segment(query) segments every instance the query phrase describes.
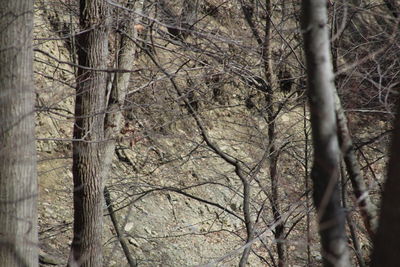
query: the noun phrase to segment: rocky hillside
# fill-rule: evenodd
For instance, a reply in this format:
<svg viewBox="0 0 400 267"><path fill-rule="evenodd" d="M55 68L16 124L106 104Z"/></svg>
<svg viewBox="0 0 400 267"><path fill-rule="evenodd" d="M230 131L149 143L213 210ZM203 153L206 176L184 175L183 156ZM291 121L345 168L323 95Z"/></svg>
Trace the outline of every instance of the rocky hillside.
<svg viewBox="0 0 400 267"><path fill-rule="evenodd" d="M158 5L150 1L137 1L134 12L118 7L123 1L114 7L110 38L110 56L106 59L110 68L115 67L118 45L119 23L130 16L138 30L134 67L126 100L123 108L124 120L113 158L111 176L106 182L118 224L129 246L129 250L139 266L237 266L246 243L249 220L254 234L248 266L277 266L278 243L284 244L284 256L289 266L319 266L321 258L308 178L312 159L310 126L304 91L304 72L298 21L299 6L294 2L286 5L275 3L271 17L275 27L272 34L273 83L267 86L268 76L264 71L262 47L255 30L261 33L268 19L263 4L241 6L238 1L197 1L196 12L179 1ZM77 4L70 1L37 0L35 11L35 77L37 116L36 124L40 191L40 240L42 264L66 265L72 234L72 137L77 69L76 60L75 37L79 33ZM383 177L390 116L393 91L386 91L386 105L382 105L369 91L359 98L347 99L346 95L356 95L355 83L367 87L366 83L376 78L359 81L358 76L345 75L338 80L338 88L346 106L368 188L377 202ZM126 260L109 213L105 204L104 250L105 266L126 266ZM359 250L368 258L370 242L358 214L349 212L356 229ZM357 202L349 194L348 211L357 211ZM277 226L284 227L283 240L276 240ZM385 116L355 110L386 110ZM388 77L381 85L392 88L396 83ZM276 166L277 178L271 182L271 166ZM344 52L338 58L338 63L346 64ZM343 190L351 194L351 187L344 183ZM267 96L273 86L273 103ZM277 157L277 163L271 162L271 152ZM249 23L249 11L254 19L253 24ZM272 121L268 114L272 110L274 114ZM354 265L358 259L353 255Z"/></svg>

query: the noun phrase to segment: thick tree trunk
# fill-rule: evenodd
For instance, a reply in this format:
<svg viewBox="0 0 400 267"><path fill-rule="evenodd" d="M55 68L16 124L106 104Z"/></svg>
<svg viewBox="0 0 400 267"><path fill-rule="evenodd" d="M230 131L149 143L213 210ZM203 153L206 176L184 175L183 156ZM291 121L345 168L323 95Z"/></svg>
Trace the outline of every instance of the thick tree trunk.
<svg viewBox="0 0 400 267"><path fill-rule="evenodd" d="M73 143L73 163L74 199L74 223L73 238L69 262L69 266L102 266L103 255L102 250L103 215L103 197L104 181L108 173L109 166L103 162L105 150L104 122L106 103L106 76L104 72L79 68L78 72L75 111L74 139L79 139ZM96 69L105 69L108 56L108 8L104 0L80 0L80 22L83 32L78 37L78 61L80 65Z"/></svg>
<svg viewBox="0 0 400 267"><path fill-rule="evenodd" d="M15 0L11 1L1 0L0 5L0 142L0 234L1 238L0 247L0 266L38 266L37 202L36 150L35 141L34 118L33 58L32 45L33 19L33 0Z"/></svg>
<svg viewBox="0 0 400 267"><path fill-rule="evenodd" d="M106 98L106 79L104 73L91 71L79 70L76 106L76 112L77 118L74 133L74 139L84 139L84 141L74 143L74 162L73 169L75 190L74 195L75 214L73 247L71 251L70 266L75 261L86 266L101 266L102 262L101 244L102 220L102 210L103 206L102 197L105 180L108 178L114 153L115 141L121 128L123 118L121 113L131 74L127 72L117 72L114 78L108 100ZM106 68L108 34L107 27L107 10L103 1L95 1L88 6L89 1L81 0L81 24L83 29L95 28L79 40L79 61L80 65L101 69ZM135 45L131 40L138 34L134 30L134 19L126 15L122 24L121 33L120 47L116 64L118 69L131 70L133 66ZM133 8L134 1L129 0L126 7ZM92 10L85 14L84 10ZM90 24L94 20L97 24ZM125 253L129 252L125 247Z"/></svg>
<svg viewBox="0 0 400 267"><path fill-rule="evenodd" d="M374 242L374 248L372 256L372 266L375 267L379 266L380 267L398 266L399 262L400 248L399 244L400 240L400 229L399 225L400 219L400 210L399 206L400 198L400 136L400 104L399 106L396 121L394 127L394 131L389 162L387 179L384 187L382 201L379 223Z"/></svg>
<svg viewBox="0 0 400 267"><path fill-rule="evenodd" d="M340 201L340 194L338 184L340 172L339 166L340 152L338 143L334 99L334 79L330 51L330 42L327 21L327 6L325 0L302 0L302 29L304 37L305 52L307 64L309 95L314 153L314 162L311 175L314 189L314 203L317 209L319 228L321 238L324 266L349 266L348 252L345 231L345 216Z"/></svg>

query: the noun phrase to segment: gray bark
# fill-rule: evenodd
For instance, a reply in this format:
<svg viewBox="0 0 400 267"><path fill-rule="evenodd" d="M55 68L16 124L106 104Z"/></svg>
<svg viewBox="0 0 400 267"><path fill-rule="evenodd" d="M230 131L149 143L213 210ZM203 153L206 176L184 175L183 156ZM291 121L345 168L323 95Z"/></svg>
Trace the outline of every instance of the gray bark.
<svg viewBox="0 0 400 267"><path fill-rule="evenodd" d="M373 238L376 227L376 213L375 208L372 203L362 174L360 165L357 159L356 152L354 148L345 112L342 106L340 97L339 96L337 90L335 90L335 105L337 120L339 141L342 154L353 189L365 227L368 233L370 238ZM335 9L334 12L333 35L334 36L340 35L345 25L340 19L344 20L346 12L341 9ZM340 47L340 38L337 38L333 43L332 51L333 68L336 73L338 69L338 47Z"/></svg>
<svg viewBox="0 0 400 267"><path fill-rule="evenodd" d="M307 65L309 96L314 154L314 159L311 177L313 181L314 195L314 203L317 209L317 213L322 247L324 266L349 266L348 252L345 231L345 215L340 202L340 194L338 184L340 172L339 166L340 152L338 143L334 101L334 78L330 52L330 46L326 0L302 0L302 28L304 39L304 46Z"/></svg>
<svg viewBox="0 0 400 267"><path fill-rule="evenodd" d="M1 238L0 245L0 266L38 266L37 202L36 148L35 143L33 69L32 35L33 29L33 0L16 0L12 1L0 0L0 7L0 145L0 234Z"/></svg>
<svg viewBox="0 0 400 267"><path fill-rule="evenodd" d="M122 126L123 117L121 113L130 79L130 72L116 72L109 96L106 100L106 76L104 72L79 69L78 74L78 85L76 103L76 121L74 131L74 139L84 139L74 143L73 150L74 199L74 237L69 261L69 265L77 264L84 266L102 266L103 192L105 182L109 175L115 147L115 142ZM106 4L102 0L90 1L81 0L81 25L83 29L95 28L82 35L78 41L79 57L79 64L85 66L96 69L105 69L108 56L108 31L107 27L108 13ZM121 30L122 34L116 69L132 70L133 66L135 46L131 39L137 34L134 30L133 20L128 17ZM128 1L128 8L133 7L133 1Z"/></svg>
<svg viewBox="0 0 400 267"><path fill-rule="evenodd" d="M73 143L73 156L74 206L74 223L73 238L68 266L102 266L103 257L102 244L103 220L103 191L108 165L103 163L104 153L104 121L106 89L106 76L104 72L80 68L78 70L75 110L74 139L82 140ZM108 15L108 8L105 2L101 0L80 0L80 22L82 30L87 30L78 36L77 44L79 65L96 69L105 69L108 56L108 31L107 27Z"/></svg>
<svg viewBox="0 0 400 267"><path fill-rule="evenodd" d="M130 80L131 74L130 72L124 72L122 73L116 73L113 82L108 103L107 113L105 117L105 137L108 141L105 143L104 164L106 168L104 176L108 178L114 153L116 140L123 124L123 116L122 111L128 88ZM136 47L132 39L137 37L138 33L134 29L134 18L127 16L122 26L122 34L120 41L117 64L117 69L133 70L134 57ZM111 198L107 188L105 188L104 195L110 216L122 248L128 262L129 266L137 266L136 262L130 253L126 239L118 225L117 219L113 209ZM134 0L129 0L127 6L127 7L132 9L134 6Z"/></svg>
<svg viewBox="0 0 400 267"><path fill-rule="evenodd" d="M360 211L365 227L370 237L373 238L376 228L376 213L375 208L371 202L367 187L361 172L360 164L358 162L349 130L347 124L347 119L336 91L335 92L335 102L337 117L339 140L347 172L349 176Z"/></svg>

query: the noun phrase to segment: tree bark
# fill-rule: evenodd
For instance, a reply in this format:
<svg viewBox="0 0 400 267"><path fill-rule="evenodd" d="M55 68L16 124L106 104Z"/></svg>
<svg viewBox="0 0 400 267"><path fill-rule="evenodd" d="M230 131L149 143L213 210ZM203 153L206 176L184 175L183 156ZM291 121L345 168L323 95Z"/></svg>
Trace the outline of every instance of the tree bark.
<svg viewBox="0 0 400 267"><path fill-rule="evenodd" d="M322 247L324 266L349 266L348 252L345 231L345 215L341 206L338 182L340 174L339 164L340 152L338 143L334 99L334 78L330 52L330 44L328 27L327 8L325 0L302 0L302 28L304 39L304 46L307 65L309 96L314 152L314 160L311 175L314 191L314 203L317 209L317 213Z"/></svg>
<svg viewBox="0 0 400 267"><path fill-rule="evenodd" d="M369 193L362 174L360 165L357 159L356 152L354 149L353 143L348 125L347 119L337 90L334 91L335 99L335 105L337 121L339 143L346 168L348 174L352 185L354 194L356 198L364 224L370 238L373 238L376 227L376 212L370 199ZM335 5L334 16L334 20L332 24L332 36L336 36L341 34L341 26L338 26L343 22L339 22L339 18L343 20L344 14L343 8L336 9ZM334 72L338 72L338 55L340 44L340 38L338 38L333 42L331 50Z"/></svg>
<svg viewBox="0 0 400 267"><path fill-rule="evenodd" d="M108 177L115 149L115 143L123 123L123 116L122 111L130 81L131 73L127 72L119 73L118 71L115 75L112 85L110 95L108 102L107 112L105 118L105 137L107 141L105 144L105 152L103 162L105 168L106 166L105 175ZM132 39L137 38L138 32L134 29L135 22L133 18L127 14L124 18L121 29L121 35L116 64L118 69L132 70L135 57L135 51L136 47ZM137 264L130 253L126 239L119 228L116 216L114 212L110 195L106 186L104 191L104 195L109 213L122 248L128 262L129 266L137 266ZM129 0L127 4L127 8L133 9L135 0Z"/></svg>
<svg viewBox="0 0 400 267"><path fill-rule="evenodd" d="M338 132L340 145L342 152L347 172L349 176L360 211L364 224L370 238L373 238L376 228L376 213L372 203L363 177L361 171L360 165L357 159L350 133L347 124L347 119L336 91L335 92L335 104L338 127Z"/></svg>
<svg viewBox="0 0 400 267"><path fill-rule="evenodd" d="M70 259L70 266L74 261L85 266L102 266L102 249L101 234L103 226L102 212L103 206L103 191L105 182L109 175L114 153L115 143L121 128L123 119L122 110L131 74L130 72L117 72L114 77L108 99L106 99L106 78L105 73L85 70L80 69L78 73L78 84L76 104L76 122L74 130L74 138L83 140L74 144L74 161L73 165L74 183L74 204L75 208L74 233L74 239ZM79 39L78 44L80 65L100 69L105 69L108 56L108 37L107 20L108 12L106 4L102 0L97 0L93 2L81 0L81 25L83 29L93 29ZM133 66L135 46L132 40L137 34L134 27L134 20L127 14L120 30L121 36L116 65L117 69L132 70ZM126 7L133 8L134 1L129 0Z"/></svg>
<svg viewBox="0 0 400 267"><path fill-rule="evenodd" d="M106 151L105 155L107 164L111 165L112 156L114 153L116 139L121 129L123 118L122 110L130 80L131 74L130 72L116 72L111 89L110 96L108 100L107 111L105 118L105 136L108 141L105 145ZM136 47L133 41L137 37L138 33L135 29L134 24L134 19L126 15L125 20L122 24L121 33L117 58L117 69L132 70L135 57L135 51ZM129 0L127 4L128 8L133 9L135 1Z"/></svg>
<svg viewBox="0 0 400 267"><path fill-rule="evenodd" d="M0 247L0 266L38 266L37 200L36 148L35 143L34 112L33 63L32 41L33 25L33 0L16 0L12 1L0 0L0 7L0 145L0 234L1 238Z"/></svg>
<svg viewBox="0 0 400 267"><path fill-rule="evenodd" d="M285 222L282 220L279 202L279 180L278 163L279 153L276 147L276 141L277 137L276 130L276 113L274 103L274 91L278 88L276 75L275 75L272 56L272 39L271 35L272 31L272 0L266 0L266 7L267 17L265 29L265 37L262 49L263 53L264 69L267 82L271 89L265 94L266 104L266 111L267 115L266 118L268 126L269 173L270 174L271 190L271 199L270 199L274 221L277 222L274 235L275 236L278 256L278 266L282 267L286 266L286 257L285 246L283 240L285 237Z"/></svg>
<svg viewBox="0 0 400 267"><path fill-rule="evenodd" d="M400 157L400 104L399 106L395 123L390 155L387 178L386 182L384 186L379 223L374 242L374 247L372 255L372 267L378 266L381 267L397 266L399 261L400 249L399 243L400 237L400 230L399 226L400 218L400 209L398 204L400 200L400 163L399 165Z"/></svg>
<svg viewBox="0 0 400 267"><path fill-rule="evenodd" d="M104 181L108 172L107 165L103 162L105 150L104 121L106 100L106 74L100 71L78 68L75 110L74 139L80 140L73 143L73 165L72 169L74 186L74 223L73 238L68 266L102 266L103 255L102 248L103 216L103 197ZM80 26L83 31L79 36L77 41L78 59L79 64L86 67L97 69L105 69L108 56L108 7L104 0L80 0Z"/></svg>

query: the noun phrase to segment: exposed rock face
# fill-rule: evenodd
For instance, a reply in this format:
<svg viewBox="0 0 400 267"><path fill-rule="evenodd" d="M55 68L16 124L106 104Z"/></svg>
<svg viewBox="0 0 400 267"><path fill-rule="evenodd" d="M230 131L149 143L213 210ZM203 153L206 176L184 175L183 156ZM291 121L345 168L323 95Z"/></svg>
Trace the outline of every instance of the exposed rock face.
<svg viewBox="0 0 400 267"><path fill-rule="evenodd" d="M263 266L277 256L271 201L269 138L267 116L268 106L265 96L274 91L275 144L278 155L277 173L279 202L287 236L284 241L289 266L306 266L308 255L314 265L320 265L319 245L311 202L306 203L306 155L311 160L308 108L304 105L305 92L304 73L295 56L301 54L299 41L294 33L297 2L285 11L294 14L287 25L281 18L280 4L275 6L276 26L285 39L285 43L274 29L273 51L279 51L283 46L282 54L272 55L280 83L272 89L263 71L262 52L251 28L245 20L239 1L206 0L202 1L166 1L171 10L164 14L148 1L139 1L144 10L131 12L129 16L120 9L115 9L113 15L121 20L132 17L137 22L135 28L139 33L133 71L127 98L123 107L125 119L117 141L110 179L106 183L111 194L119 225L126 238L131 253L140 266L194 266L214 263L219 266L237 266L246 240L246 230L243 212L244 200L243 185L233 164L240 164L250 187L250 219L255 237L248 266ZM75 37L78 32L78 1L64 1L36 0L35 16L35 82L37 97L37 142L40 191L40 234L41 260L43 264L65 265L72 239L72 161L71 142L74 117L76 66ZM378 136L375 126L369 125L372 117L349 113L351 128L364 150L365 167L371 189L377 189L384 176L382 170L387 135ZM123 266L127 263L105 206L104 249L104 266ZM183 3L201 2L197 9L197 19L190 29L179 23L179 16L184 13ZM121 27L117 20L111 27L108 68L114 68ZM258 6L248 10L257 20L255 25L263 37L267 17L262 7ZM205 141L204 134L234 163L227 162ZM341 85L354 95L356 80ZM184 28L191 34L177 33L175 39L166 33ZM362 247L369 248L369 240L360 233ZM378 121L379 129L389 128L387 122ZM376 136L380 143L369 142L370 136ZM114 75L110 70L108 78L111 86ZM306 214L310 214L310 225L307 227ZM312 252L307 255L307 244ZM193 108L188 111L187 102ZM202 129L195 119L201 121ZM311 234L307 239L307 228Z"/></svg>
<svg viewBox="0 0 400 267"><path fill-rule="evenodd" d="M134 129L125 131L117 149L121 149L126 161L120 161L116 155L113 166L113 177L108 183L117 211L118 219L128 238L131 251L140 266L184 266L211 262L213 258L221 257L243 244L241 238L229 232L236 232L239 236L243 234L243 224L239 219L223 211L224 207L241 216L241 201L234 188L240 187L236 178L232 177L232 168L219 160L213 159L212 153L205 151L190 153L194 146L190 142L191 138L199 140L192 120L175 121L173 113L167 112L163 114L157 114L160 124L165 120L164 133L155 131L146 134L147 128L152 126L146 121L152 119L144 114L132 124ZM41 264L58 265L66 263L72 232L72 186L71 163L71 141L73 125L75 72L74 66L61 62L72 62L74 57L71 53L71 38L63 39L73 28L70 24L70 17L64 14L64 5L48 8L45 1L37 1L35 16L35 36L36 40L35 67L36 72L35 79L37 98L37 132L39 157L40 197L39 209L40 214ZM121 266L126 262L115 236L113 227L107 216L105 232L105 263L112 266ZM208 127L213 127L215 136L223 134L223 130L208 122ZM231 189L212 184L220 180L231 185ZM219 203L219 208L194 199L190 196L214 203ZM176 157L182 157L177 162L169 163ZM213 114L215 118L229 113ZM231 146L227 143L222 146L229 150ZM163 99L159 104L168 105ZM233 254L233 258L238 258L240 254ZM232 266L236 265L236 261L232 261ZM77 18L72 17L74 24ZM174 111L180 106L175 106Z"/></svg>

